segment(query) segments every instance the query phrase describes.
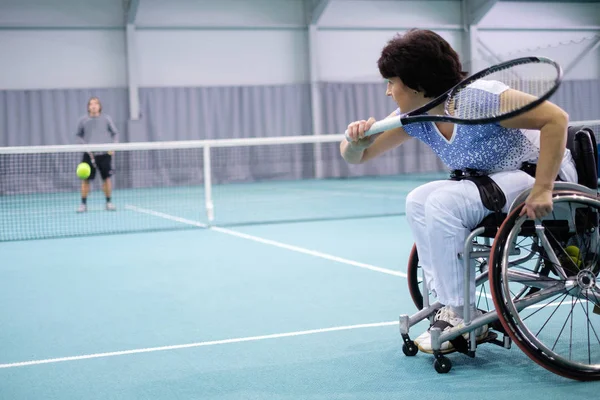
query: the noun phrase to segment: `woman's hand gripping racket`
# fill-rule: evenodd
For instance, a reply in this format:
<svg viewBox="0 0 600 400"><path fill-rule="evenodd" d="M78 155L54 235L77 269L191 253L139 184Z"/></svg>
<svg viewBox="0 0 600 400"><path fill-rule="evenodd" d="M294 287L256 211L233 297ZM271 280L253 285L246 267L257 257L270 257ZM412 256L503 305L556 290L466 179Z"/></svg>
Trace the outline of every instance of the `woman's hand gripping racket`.
<svg viewBox="0 0 600 400"><path fill-rule="evenodd" d="M390 129L417 122L447 122L471 125L484 124L502 121L521 114L534 108L552 96L558 88L562 80L562 70L559 64L548 58L532 56L515 59L504 62L485 69L465 79L446 92L422 107L396 117L391 117L375 122L364 134L365 138ZM490 95L490 91L477 89L485 85L495 84L507 85L509 89L503 92L499 97ZM444 115L431 115L426 113L444 102ZM348 142L352 140L346 131L346 138Z"/></svg>

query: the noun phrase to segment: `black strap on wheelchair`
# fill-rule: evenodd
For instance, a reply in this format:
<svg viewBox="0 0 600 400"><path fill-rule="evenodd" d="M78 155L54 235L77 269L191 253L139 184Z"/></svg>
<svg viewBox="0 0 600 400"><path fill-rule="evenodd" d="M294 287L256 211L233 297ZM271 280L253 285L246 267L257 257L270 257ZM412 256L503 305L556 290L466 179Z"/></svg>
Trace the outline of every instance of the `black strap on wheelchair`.
<svg viewBox="0 0 600 400"><path fill-rule="evenodd" d="M519 169L525 172L532 177L535 178L536 174L537 166L537 164L527 162L523 162L520 168ZM562 181L562 180L558 175L555 180L558 181Z"/></svg>
<svg viewBox="0 0 600 400"><path fill-rule="evenodd" d="M467 354L469 347L468 341L461 334L455 338L448 341L453 345L453 346L456 351L460 353ZM439 328L442 332L448 327L453 328L454 326L448 322L443 320L436 320L431 327L434 328L434 327Z"/></svg>
<svg viewBox="0 0 600 400"><path fill-rule="evenodd" d="M592 189L598 189L597 157L597 146L595 142L595 138L593 132L590 134L591 130L587 129L581 129L576 132L574 136L574 148L572 152L579 178L579 183Z"/></svg>
<svg viewBox="0 0 600 400"><path fill-rule="evenodd" d="M535 164L527 162L523 162L520 168L521 170L525 172L532 177L535 178L537 166L537 164Z"/></svg>
<svg viewBox="0 0 600 400"><path fill-rule="evenodd" d="M506 203L506 198L504 193L497 183L486 174L480 171L469 169L464 170L455 170L451 172L450 179L459 181L462 180L468 180L472 182L477 186L483 205L489 210L494 212L496 216L498 226L502 224L501 212Z"/></svg>

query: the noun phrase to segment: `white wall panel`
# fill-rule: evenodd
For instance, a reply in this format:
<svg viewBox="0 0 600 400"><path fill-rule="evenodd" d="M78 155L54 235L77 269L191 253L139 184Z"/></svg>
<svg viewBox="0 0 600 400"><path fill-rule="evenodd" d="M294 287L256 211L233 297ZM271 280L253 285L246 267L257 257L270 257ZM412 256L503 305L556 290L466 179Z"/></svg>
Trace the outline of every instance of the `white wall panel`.
<svg viewBox="0 0 600 400"><path fill-rule="evenodd" d="M178 86L249 85L280 84L303 82L308 81L308 57L305 31L259 31L255 30L243 31L239 30L227 31L194 30L186 31L149 31L143 30L137 33L138 50L139 86Z"/></svg>
<svg viewBox="0 0 600 400"><path fill-rule="evenodd" d="M124 32L117 30L77 30L73 31L61 30L35 30L31 31L21 30L0 30L0 89L36 89L122 87L126 85L126 63L124 39Z"/></svg>

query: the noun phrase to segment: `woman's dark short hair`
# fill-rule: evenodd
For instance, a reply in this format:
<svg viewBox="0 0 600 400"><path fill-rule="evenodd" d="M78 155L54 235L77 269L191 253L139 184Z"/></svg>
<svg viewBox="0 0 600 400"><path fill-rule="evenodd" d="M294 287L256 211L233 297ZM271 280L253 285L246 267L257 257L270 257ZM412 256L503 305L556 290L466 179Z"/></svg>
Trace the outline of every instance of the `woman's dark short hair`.
<svg viewBox="0 0 600 400"><path fill-rule="evenodd" d="M381 74L386 79L394 77L400 78L405 85L414 90L425 92L424 97L436 97L444 93L463 79L467 74L462 70L462 66L458 55L445 39L430 30L412 29L403 34L395 36L385 46L378 61L378 67Z"/></svg>

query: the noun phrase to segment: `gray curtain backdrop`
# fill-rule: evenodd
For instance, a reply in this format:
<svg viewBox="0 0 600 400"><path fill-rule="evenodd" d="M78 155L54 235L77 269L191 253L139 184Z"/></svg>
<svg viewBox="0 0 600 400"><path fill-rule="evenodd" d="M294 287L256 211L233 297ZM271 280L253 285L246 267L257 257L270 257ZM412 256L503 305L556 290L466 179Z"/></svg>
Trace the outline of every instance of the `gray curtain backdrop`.
<svg viewBox="0 0 600 400"><path fill-rule="evenodd" d="M385 95L386 85L382 83L322 83L320 88L322 97L323 129L324 133L343 133L350 121L372 117L378 120L386 117L397 108L393 100ZM443 170L444 166L434 153L425 145L417 140L411 140L397 149L387 153L369 163L361 165L348 165L339 155L339 147L326 145L324 149L325 175L332 177L338 177L372 175L384 175L421 172L430 172Z"/></svg>
<svg viewBox="0 0 600 400"><path fill-rule="evenodd" d="M86 113L87 100L92 96L98 96L103 104L103 111L112 117L121 133L121 141L150 141L233 138L300 135L310 134L312 130L310 107L310 87L306 84L242 87L156 88L140 88L141 119L139 132L130 136L127 130L128 114L128 94L126 88L38 90L0 90L0 146L59 145L76 143L74 135L78 119ZM370 116L378 119L387 116L396 106L385 95L385 85L381 83L321 83L323 123L323 134L342 133L349 121ZM568 111L571 120L600 119L600 80L565 81L551 100Z"/></svg>
<svg viewBox="0 0 600 400"><path fill-rule="evenodd" d="M141 120L136 124L135 132L128 130L128 93L126 88L53 90L0 91L0 146L58 145L75 143L75 130L78 119L85 114L87 101L92 96L98 96L103 104L103 111L112 117L121 133L120 141L125 142L264 137L312 134L309 84L290 85L245 87L145 88L140 89ZM271 147L215 149L213 153L213 182L240 182L267 179L293 179L318 177L337 177L441 171L444 167L434 154L418 140L411 140L405 145L366 165L348 165L340 157L337 143L317 146L302 145ZM188 185L202 183L201 151L184 152L120 152L115 158L116 188ZM24 156L0 156L0 194L31 192L76 191L79 183L74 177L75 166L81 155L67 156L63 154L40 157ZM321 83L323 127L323 134L343 133L349 121L370 116L380 119L388 115L396 107L386 95L383 83ZM552 101L569 111L571 120L600 119L600 80L586 81L565 81Z"/></svg>
<svg viewBox="0 0 600 400"><path fill-rule="evenodd" d="M570 121L593 120L600 120L600 80L575 80L571 81L564 81L550 100L554 103L560 106L569 113ZM600 132L595 132L598 136Z"/></svg>
<svg viewBox="0 0 600 400"><path fill-rule="evenodd" d="M48 145L76 144L75 136L78 119L87 113L87 103L89 98L93 96L100 98L103 108L103 112L111 116L120 132L122 141L127 141L127 120L129 115L127 89L123 88L109 88L105 89L68 89L46 90L28 90L24 91L12 90L0 91L0 147L13 146Z"/></svg>
<svg viewBox="0 0 600 400"><path fill-rule="evenodd" d="M306 84L288 85L244 87L156 88L140 88L140 100L142 117L141 122L143 128L140 137L132 137L134 141L183 140L287 136L311 134L310 86Z"/></svg>

